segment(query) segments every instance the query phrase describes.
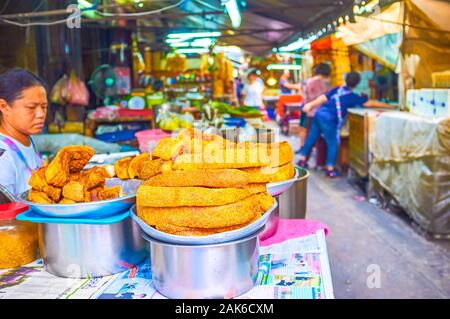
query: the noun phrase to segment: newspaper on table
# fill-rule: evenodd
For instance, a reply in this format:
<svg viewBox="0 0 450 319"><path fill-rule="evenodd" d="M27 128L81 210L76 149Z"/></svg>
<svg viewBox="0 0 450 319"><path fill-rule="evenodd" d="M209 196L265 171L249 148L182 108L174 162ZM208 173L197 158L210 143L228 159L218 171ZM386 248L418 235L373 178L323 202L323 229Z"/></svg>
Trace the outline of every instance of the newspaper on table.
<svg viewBox="0 0 450 319"><path fill-rule="evenodd" d="M247 293L238 297L238 299L330 299L334 298L324 230L319 230L315 234L299 238L292 239L265 247L261 247L260 252L259 271L257 285ZM140 265L118 274L99 278L73 279L56 277L45 271L41 259L26 266L13 269L0 271L0 299L4 298L31 299L35 298L64 299L159 299L166 298L158 293L152 285L152 273L148 260Z"/></svg>

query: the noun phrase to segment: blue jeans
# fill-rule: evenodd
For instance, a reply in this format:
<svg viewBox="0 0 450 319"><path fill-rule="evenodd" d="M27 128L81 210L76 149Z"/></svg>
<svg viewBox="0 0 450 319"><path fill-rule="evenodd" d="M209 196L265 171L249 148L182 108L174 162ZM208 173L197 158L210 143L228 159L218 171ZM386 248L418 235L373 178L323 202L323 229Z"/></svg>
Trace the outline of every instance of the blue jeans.
<svg viewBox="0 0 450 319"><path fill-rule="evenodd" d="M309 133L303 146L300 153L301 156L307 157L319 138L321 133L327 145L327 151L326 166L334 166L336 161L337 154L339 145L339 131L336 123L322 120L314 116L311 121L311 125Z"/></svg>

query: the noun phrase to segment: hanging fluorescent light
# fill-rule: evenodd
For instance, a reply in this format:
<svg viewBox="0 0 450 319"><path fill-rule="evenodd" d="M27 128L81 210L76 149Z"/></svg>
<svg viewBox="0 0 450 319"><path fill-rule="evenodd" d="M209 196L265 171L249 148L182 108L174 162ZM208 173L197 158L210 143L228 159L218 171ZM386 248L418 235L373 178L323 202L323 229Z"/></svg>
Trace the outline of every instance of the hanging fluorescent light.
<svg viewBox="0 0 450 319"><path fill-rule="evenodd" d="M292 64L270 64L267 66L267 70L300 70L301 68L301 66L300 65Z"/></svg>
<svg viewBox="0 0 450 319"><path fill-rule="evenodd" d="M209 49L207 48L183 48L175 50L177 51L175 52L179 53L205 53L209 52Z"/></svg>
<svg viewBox="0 0 450 319"><path fill-rule="evenodd" d="M226 9L230 18L231 22L233 28L239 28L242 20L238 5L236 1L237 0L222 0L222 5L224 5Z"/></svg>
<svg viewBox="0 0 450 319"><path fill-rule="evenodd" d="M189 47L190 45L190 43L188 42L177 42L173 43L170 43L170 46L173 47Z"/></svg>
<svg viewBox="0 0 450 319"><path fill-rule="evenodd" d="M279 51L283 52L296 51L294 50L304 49L308 49L310 43L317 39L317 35L313 34L312 34L307 38L300 38L296 41L293 42L286 46L282 47L279 48Z"/></svg>
<svg viewBox="0 0 450 319"><path fill-rule="evenodd" d="M183 42L184 42L188 39L180 38L175 38L171 39L166 39L165 42L169 44Z"/></svg>
<svg viewBox="0 0 450 319"><path fill-rule="evenodd" d="M183 39L198 38L213 37L217 37L221 36L221 32L198 32L196 33L172 33L167 35L167 38L170 39Z"/></svg>
<svg viewBox="0 0 450 319"><path fill-rule="evenodd" d="M192 41L192 46L205 47L210 47L213 41L211 38L200 38Z"/></svg>

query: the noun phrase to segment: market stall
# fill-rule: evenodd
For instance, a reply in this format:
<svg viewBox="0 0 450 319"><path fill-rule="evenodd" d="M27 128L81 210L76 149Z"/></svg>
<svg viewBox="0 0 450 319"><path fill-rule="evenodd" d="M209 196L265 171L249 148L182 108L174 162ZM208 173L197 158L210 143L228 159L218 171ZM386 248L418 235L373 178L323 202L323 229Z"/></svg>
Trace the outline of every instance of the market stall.
<svg viewBox="0 0 450 319"><path fill-rule="evenodd" d="M179 131L178 136L162 138L155 146L151 155L147 152L117 160L114 164L88 168L95 151L89 146L75 146L63 147L49 164L34 172L29 182L32 188L17 197L21 203L1 204L1 224L8 226L0 231L2 249L0 264L1 268L17 268L0 272L0 290L5 298L29 297L27 291L32 290L34 294L42 282L46 282L44 297L49 298L159 298L164 296L171 298L332 298L333 294L325 238L328 228L319 222L294 219L279 219L278 206L288 212L287 203L276 199L298 182L307 178L307 174L292 165L293 151L287 142L256 143L228 141L219 136L190 129ZM56 277L80 279L93 277L87 281L71 280L68 289L60 290L65 281ZM42 259L35 261L38 246ZM285 269L277 267L280 262L286 263Z"/></svg>

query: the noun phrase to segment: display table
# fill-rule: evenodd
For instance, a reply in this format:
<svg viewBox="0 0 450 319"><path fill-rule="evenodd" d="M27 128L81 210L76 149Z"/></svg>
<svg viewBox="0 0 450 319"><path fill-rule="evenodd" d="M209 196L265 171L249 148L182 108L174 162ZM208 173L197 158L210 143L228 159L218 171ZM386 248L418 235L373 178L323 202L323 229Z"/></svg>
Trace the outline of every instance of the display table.
<svg viewBox="0 0 450 319"><path fill-rule="evenodd" d="M89 118L86 120L85 131L86 136L94 137L96 129L100 125L112 125L124 123L142 122L149 123L151 128L155 127L153 111L149 110L125 110L121 109L118 116L113 118L97 118L93 119Z"/></svg>
<svg viewBox="0 0 450 319"><path fill-rule="evenodd" d="M278 232L272 237L261 242L260 257L260 267L256 287L238 298L293 299L329 299L334 298L326 242L327 227L318 221L294 219L281 219L278 228ZM152 287L152 275L148 260L142 264L127 271L111 276L99 278L78 279L60 278L48 273L44 270L41 259L31 264L14 269L0 271L0 299L7 298L33 299L37 298L58 299L155 299L165 298Z"/></svg>
<svg viewBox="0 0 450 319"><path fill-rule="evenodd" d="M378 117L371 147L373 154L373 161L370 168L370 176L399 203L402 208L426 231L433 234L450 236L450 118L436 119L429 119L403 112L385 112Z"/></svg>

